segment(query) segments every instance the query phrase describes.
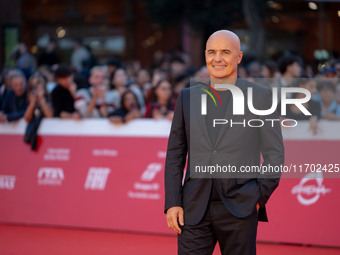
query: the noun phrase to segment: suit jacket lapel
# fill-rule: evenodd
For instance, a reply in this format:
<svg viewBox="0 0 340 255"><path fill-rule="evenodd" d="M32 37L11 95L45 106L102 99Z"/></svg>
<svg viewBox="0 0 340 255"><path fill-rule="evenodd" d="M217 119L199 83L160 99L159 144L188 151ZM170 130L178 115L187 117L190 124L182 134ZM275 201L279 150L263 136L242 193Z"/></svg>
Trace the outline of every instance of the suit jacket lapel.
<svg viewBox="0 0 340 255"><path fill-rule="evenodd" d="M201 93L202 95L200 88L204 88L204 86L202 85L198 85L200 86L195 87L194 93L191 97L190 95L190 100L193 102L190 102L191 106L193 106L193 109L196 114L194 115L197 120L197 122L201 130L202 134L204 137L208 142L210 147L213 145L208 132L206 120L206 115L201 115Z"/></svg>

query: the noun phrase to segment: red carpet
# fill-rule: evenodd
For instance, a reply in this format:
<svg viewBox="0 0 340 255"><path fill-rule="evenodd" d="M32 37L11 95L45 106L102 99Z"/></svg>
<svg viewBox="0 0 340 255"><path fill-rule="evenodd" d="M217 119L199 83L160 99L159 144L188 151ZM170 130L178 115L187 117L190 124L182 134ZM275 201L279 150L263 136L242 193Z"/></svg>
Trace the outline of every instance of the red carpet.
<svg viewBox="0 0 340 255"><path fill-rule="evenodd" d="M69 229L14 225L0 225L0 254L5 255L76 255L128 255L132 254L145 255L172 255L176 254L176 237L170 236L145 235L141 234L116 232ZM297 254L302 255L340 255L340 249L315 247L308 247L293 245L286 245L258 243L257 250L259 255L293 255ZM214 255L220 254L220 251L215 251Z"/></svg>

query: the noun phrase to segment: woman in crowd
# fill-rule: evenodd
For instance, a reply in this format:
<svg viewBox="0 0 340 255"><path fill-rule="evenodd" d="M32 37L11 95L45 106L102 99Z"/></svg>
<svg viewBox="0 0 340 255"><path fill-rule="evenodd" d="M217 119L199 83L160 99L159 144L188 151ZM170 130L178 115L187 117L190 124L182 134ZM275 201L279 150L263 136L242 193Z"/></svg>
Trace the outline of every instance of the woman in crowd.
<svg viewBox="0 0 340 255"><path fill-rule="evenodd" d="M158 68L154 70L153 73L151 82L153 85L154 87L160 80L164 79L168 79L169 81L169 75L166 69L160 68Z"/></svg>
<svg viewBox="0 0 340 255"><path fill-rule="evenodd" d="M151 77L149 70L148 70L145 68L141 69L137 72L136 80L136 84L138 85L138 87L142 92L144 97L146 97L147 96L150 89L152 88Z"/></svg>
<svg viewBox="0 0 340 255"><path fill-rule="evenodd" d="M136 95L141 109L143 112L144 106L144 98L142 93L138 87L133 85L129 88L128 86L128 77L125 69L123 68L118 68L113 72L111 80L111 86L112 90L108 92L109 97L111 101L115 106L117 109L120 107L121 97L123 94L128 88Z"/></svg>
<svg viewBox="0 0 340 255"><path fill-rule="evenodd" d="M335 85L330 81L328 80L320 80L318 84L318 91L321 102L321 118L329 120L340 120L340 105L337 104L335 99L336 91Z"/></svg>
<svg viewBox="0 0 340 255"><path fill-rule="evenodd" d="M121 95L126 91L127 87L126 87L128 79L127 75L124 69L122 68L118 68L112 73L111 80L111 84L110 82L111 88L111 89L108 93L111 101L117 109L120 107Z"/></svg>
<svg viewBox="0 0 340 255"><path fill-rule="evenodd" d="M278 68L276 62L269 60L268 59L261 67L261 77L264 78L268 79L275 78L279 78L280 74L279 75Z"/></svg>
<svg viewBox="0 0 340 255"><path fill-rule="evenodd" d="M121 98L121 102L120 104L121 106L108 116L111 123L117 124L121 124L126 123L136 118L140 118L141 117L140 108L137 97L131 90L127 90L122 94Z"/></svg>
<svg viewBox="0 0 340 255"><path fill-rule="evenodd" d="M318 120L321 115L321 107L320 103L312 99L302 105L313 115L309 116L304 114L295 104L291 104L287 105L286 112L286 118L290 119L299 120L309 120L310 126L311 131L312 130L313 134L316 134L318 130ZM302 78L296 79L296 84L293 86L296 87L307 89L312 95L316 93L316 83L315 79L309 78L309 76L302 76ZM306 94L302 93L294 93L292 98L304 98Z"/></svg>
<svg viewBox="0 0 340 255"><path fill-rule="evenodd" d="M173 116L174 106L175 104L172 99L172 87L169 81L165 79L160 79L162 80L159 80L155 87L153 87L151 91L147 100L147 105L146 110L145 117L150 118L158 119L161 118L166 118L170 120L172 120Z"/></svg>
<svg viewBox="0 0 340 255"><path fill-rule="evenodd" d="M41 120L45 117L51 118L53 116L53 112L51 107L48 102L48 95L46 87L46 81L43 76L39 74L35 74L31 76L28 82L28 98L29 104L26 111L24 115L25 120L28 122L25 133L24 138L24 142L31 144L31 149L35 151L38 147L37 131L39 127Z"/></svg>
<svg viewBox="0 0 340 255"><path fill-rule="evenodd" d="M151 76L149 70L145 68L141 68L143 69L138 70L136 77L136 83L140 86L138 87L143 88L144 85L148 83L151 83Z"/></svg>
<svg viewBox="0 0 340 255"><path fill-rule="evenodd" d="M46 83L44 77L39 74L35 74L33 75L32 75L28 82L28 96L29 104L27 109L24 115L24 117L27 122L30 122L33 117L33 116L37 116L41 115L45 117L51 118L53 116L53 112L51 107L49 104L48 95L46 87Z"/></svg>

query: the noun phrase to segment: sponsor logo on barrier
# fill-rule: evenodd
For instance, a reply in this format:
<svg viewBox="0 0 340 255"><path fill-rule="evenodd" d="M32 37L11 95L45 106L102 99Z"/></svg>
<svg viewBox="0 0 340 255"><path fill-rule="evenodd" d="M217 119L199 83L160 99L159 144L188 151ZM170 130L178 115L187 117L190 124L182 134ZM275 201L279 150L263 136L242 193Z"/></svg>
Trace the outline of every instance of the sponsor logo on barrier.
<svg viewBox="0 0 340 255"><path fill-rule="evenodd" d="M66 148L47 148L47 150L45 154L44 155L44 160L47 161L69 161L70 157L70 149Z"/></svg>
<svg viewBox="0 0 340 255"><path fill-rule="evenodd" d="M108 177L111 171L111 169L109 168L91 167L88 172L84 187L87 190L103 190L105 189Z"/></svg>
<svg viewBox="0 0 340 255"><path fill-rule="evenodd" d="M166 151L161 150L157 152L158 159L159 158L166 158Z"/></svg>
<svg viewBox="0 0 340 255"><path fill-rule="evenodd" d="M150 163L147 168L143 173L141 176L141 180L144 181L152 181L155 177L158 172L161 171L162 167L163 166L159 163Z"/></svg>
<svg viewBox="0 0 340 255"><path fill-rule="evenodd" d="M156 200L160 199L161 196L159 192L160 184L157 182L152 182L155 178L158 173L162 170L162 164L160 163L150 163L142 174L140 178L140 181L135 182L133 188L134 190L128 192L128 197L132 198L141 199L145 199Z"/></svg>
<svg viewBox="0 0 340 255"><path fill-rule="evenodd" d="M0 175L0 189L13 190L15 187L16 176L12 175Z"/></svg>
<svg viewBox="0 0 340 255"><path fill-rule="evenodd" d="M94 156L110 157L114 157L118 156L118 151L114 149L93 149L92 154Z"/></svg>
<svg viewBox="0 0 340 255"><path fill-rule="evenodd" d="M59 186L61 185L63 180L64 180L64 173L62 169L60 168L56 168L42 167L44 168L40 168L38 172L38 184L41 185Z"/></svg>
<svg viewBox="0 0 340 255"><path fill-rule="evenodd" d="M292 188L291 192L293 195L297 194L297 199L300 203L301 204L306 206L311 205L317 202L321 196L321 194L324 195L330 192L332 190L328 188L327 189L323 183L323 177L322 173L310 173L305 176L305 177L301 179L300 183Z"/></svg>

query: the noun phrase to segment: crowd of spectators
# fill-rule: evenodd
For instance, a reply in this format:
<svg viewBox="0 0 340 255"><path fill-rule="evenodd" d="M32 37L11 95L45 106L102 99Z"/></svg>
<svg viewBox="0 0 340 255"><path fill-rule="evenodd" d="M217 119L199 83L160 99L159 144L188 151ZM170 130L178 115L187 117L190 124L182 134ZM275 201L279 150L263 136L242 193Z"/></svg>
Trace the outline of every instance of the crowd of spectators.
<svg viewBox="0 0 340 255"><path fill-rule="evenodd" d="M209 74L205 66L196 69L191 65L189 56L178 49L164 53L157 50L154 55L152 66L143 68L137 60L124 63L118 58L110 58L104 65L98 65L90 50L82 45L78 39L75 44L73 53L70 60L70 65L61 64L55 50L55 42L51 41L45 51L36 59L29 53L23 44L19 44L14 55L17 62L17 68L4 68L1 73L0 82L0 122L11 122L24 117L28 123L37 116L48 118L55 117L64 119L107 118L114 124L123 124L137 118L172 119L177 96L183 88L190 86L190 78L194 77L208 80ZM304 115L299 108L294 105L288 105L287 114L282 118L292 118L298 120L309 120L313 132L317 132L317 122L320 118L330 120L340 120L340 60L334 59L329 62L330 65L324 68L319 72L314 72L310 66L303 66L301 58L292 54L285 54L277 61L267 61L262 64L255 60L250 61L245 65L239 67L239 76L267 87L300 87L310 90L313 99L303 105L312 113L312 117ZM304 97L304 94L294 93L292 97Z"/></svg>

